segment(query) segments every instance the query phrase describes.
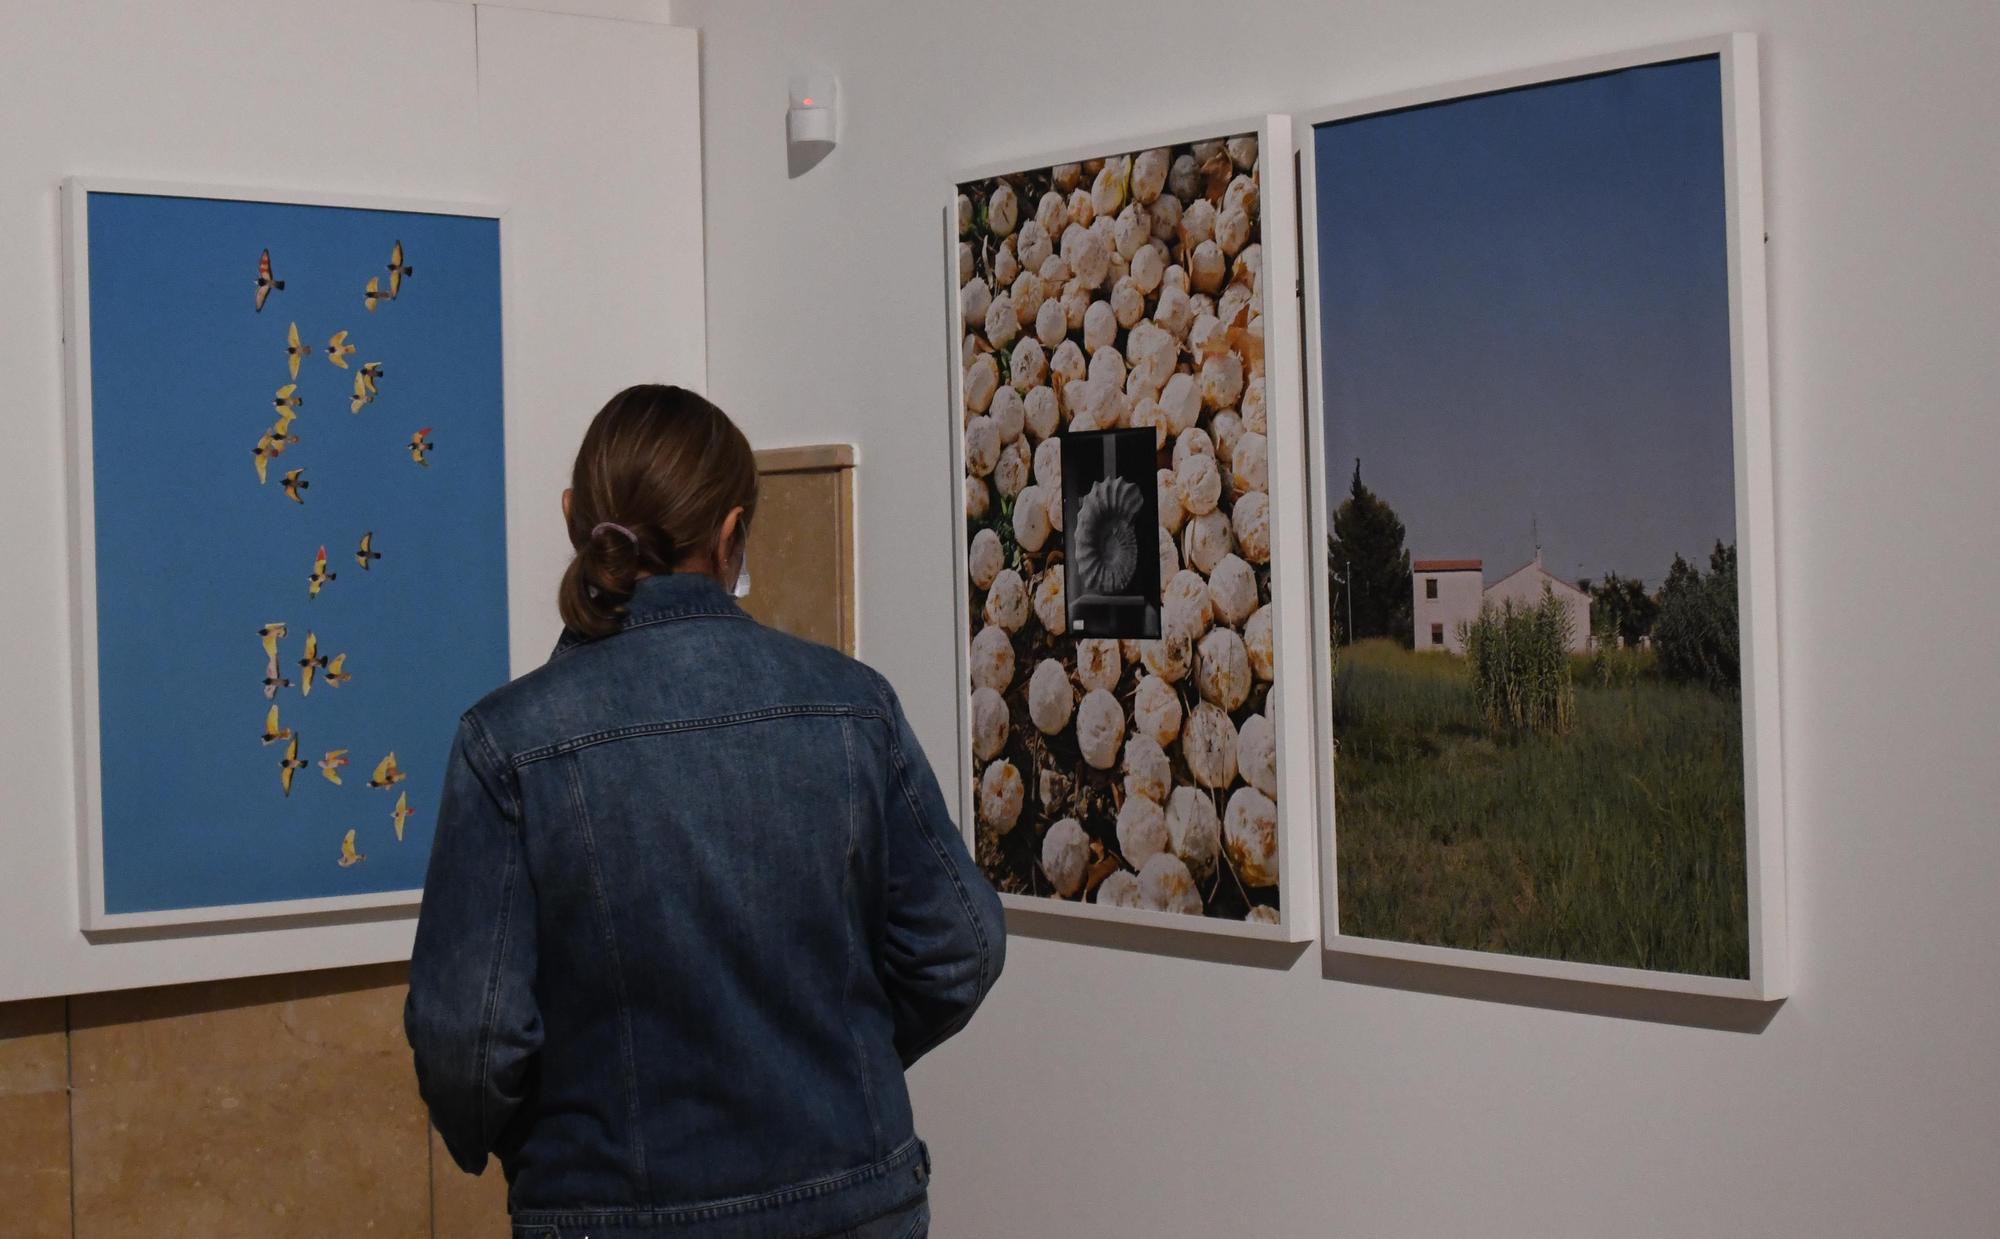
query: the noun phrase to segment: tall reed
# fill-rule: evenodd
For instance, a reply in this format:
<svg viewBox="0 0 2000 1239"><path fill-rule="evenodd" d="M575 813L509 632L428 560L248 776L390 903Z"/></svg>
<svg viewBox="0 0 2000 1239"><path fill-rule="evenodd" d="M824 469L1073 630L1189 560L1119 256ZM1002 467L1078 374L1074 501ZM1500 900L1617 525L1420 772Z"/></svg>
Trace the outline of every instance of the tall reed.
<svg viewBox="0 0 2000 1239"><path fill-rule="evenodd" d="M1568 651L1572 635L1570 618L1560 601L1545 587L1542 600L1534 606L1521 606L1510 600L1498 605L1484 604L1477 619L1460 624L1459 633L1471 672L1471 689L1476 707L1492 731L1566 734L1572 725L1575 707L1575 688Z"/></svg>

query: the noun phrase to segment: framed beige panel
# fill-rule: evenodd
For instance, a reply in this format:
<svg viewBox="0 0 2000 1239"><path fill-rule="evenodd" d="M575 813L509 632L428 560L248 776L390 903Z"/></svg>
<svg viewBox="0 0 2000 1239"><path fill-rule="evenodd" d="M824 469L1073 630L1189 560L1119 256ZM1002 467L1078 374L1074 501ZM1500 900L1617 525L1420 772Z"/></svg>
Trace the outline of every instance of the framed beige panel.
<svg viewBox="0 0 2000 1239"><path fill-rule="evenodd" d="M752 532L750 559L753 588L743 605L757 620L788 633L831 646L851 655L855 652L853 473L856 452L849 444L766 449L757 453L760 475L758 508Z"/></svg>

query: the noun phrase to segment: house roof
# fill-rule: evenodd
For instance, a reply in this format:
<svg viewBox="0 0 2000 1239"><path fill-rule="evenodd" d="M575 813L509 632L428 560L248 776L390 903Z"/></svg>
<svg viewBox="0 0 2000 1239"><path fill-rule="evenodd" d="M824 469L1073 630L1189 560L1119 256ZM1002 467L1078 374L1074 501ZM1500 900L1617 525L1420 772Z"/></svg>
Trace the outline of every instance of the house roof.
<svg viewBox="0 0 2000 1239"><path fill-rule="evenodd" d="M1539 553L1534 559L1500 578L1491 586L1486 587L1489 592L1526 573L1533 571L1550 584L1588 599L1588 594L1573 583L1547 571Z"/></svg>
<svg viewBox="0 0 2000 1239"><path fill-rule="evenodd" d="M1479 559L1431 559L1413 561L1412 572L1439 572L1482 571L1484 562Z"/></svg>

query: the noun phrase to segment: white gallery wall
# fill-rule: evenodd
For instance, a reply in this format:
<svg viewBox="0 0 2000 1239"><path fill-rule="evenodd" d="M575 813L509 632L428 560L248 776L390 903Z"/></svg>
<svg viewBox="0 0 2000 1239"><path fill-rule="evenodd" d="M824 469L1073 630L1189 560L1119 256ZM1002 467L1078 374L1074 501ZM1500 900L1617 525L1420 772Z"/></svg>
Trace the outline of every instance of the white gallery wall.
<svg viewBox="0 0 2000 1239"><path fill-rule="evenodd" d="M541 663L558 631L553 587L569 551L555 507L581 430L611 390L644 379L702 387L704 338L696 33L663 25L664 2L609 0L596 7L616 18L434 0L170 0L7 0L0 4L0 347L7 445L0 452L0 523L11 551L0 595L0 876L0 1000L408 957L413 920L405 913L308 932L250 925L211 936L85 939L77 932L65 495L58 182L71 173L428 199L494 201L508 208L502 224L512 653L517 672ZM163 582L136 581L100 594L105 604L155 608L170 600Z"/></svg>
<svg viewBox="0 0 2000 1239"><path fill-rule="evenodd" d="M937 1233L955 1239L1228 1235L1378 1237L1979 1236L2000 1225L2000 653L1992 635L2000 414L2000 94L2000 9L1989 0L1653 2L1646 0L1452 0L827 3L681 0L676 19L702 28L710 393L762 442L846 439L859 444L861 652L892 678L944 779L953 778L956 696L951 532L958 468L948 457L947 319L937 212L953 172L993 161L1270 110L1289 110L1692 36L1750 29L1762 39L1795 996L1776 1008L1737 1008L1331 962L1318 951L1230 952L1014 919L1008 973L974 1025L914 1072L919 1122L937 1157ZM782 121L787 75L816 67L839 75L842 141L824 164L789 179Z"/></svg>

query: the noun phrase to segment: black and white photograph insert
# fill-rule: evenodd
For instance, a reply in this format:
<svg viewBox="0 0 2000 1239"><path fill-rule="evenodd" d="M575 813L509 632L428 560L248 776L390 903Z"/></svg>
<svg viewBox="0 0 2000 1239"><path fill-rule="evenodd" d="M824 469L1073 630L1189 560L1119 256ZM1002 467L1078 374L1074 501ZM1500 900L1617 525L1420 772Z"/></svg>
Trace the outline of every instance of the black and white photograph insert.
<svg viewBox="0 0 2000 1239"><path fill-rule="evenodd" d="M1063 436L1062 455L1064 526L1069 531L1064 581L1069 631L1081 638L1157 639L1160 635L1159 527L1155 430L1148 428L1069 433Z"/></svg>

